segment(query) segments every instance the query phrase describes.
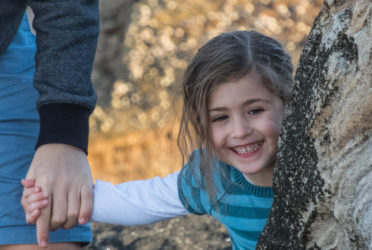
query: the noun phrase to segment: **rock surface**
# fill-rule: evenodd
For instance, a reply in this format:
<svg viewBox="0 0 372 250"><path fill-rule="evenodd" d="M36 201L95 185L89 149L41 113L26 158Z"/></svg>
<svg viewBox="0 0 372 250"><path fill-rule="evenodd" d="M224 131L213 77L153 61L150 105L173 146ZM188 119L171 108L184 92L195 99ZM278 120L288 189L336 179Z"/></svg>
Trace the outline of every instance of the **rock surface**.
<svg viewBox="0 0 372 250"><path fill-rule="evenodd" d="M274 202L272 211L258 245L258 249L372 249L372 95L372 2L367 0L325 0L323 8L316 19L300 59L295 79L294 93L287 112L281 136L277 167L274 174Z"/></svg>

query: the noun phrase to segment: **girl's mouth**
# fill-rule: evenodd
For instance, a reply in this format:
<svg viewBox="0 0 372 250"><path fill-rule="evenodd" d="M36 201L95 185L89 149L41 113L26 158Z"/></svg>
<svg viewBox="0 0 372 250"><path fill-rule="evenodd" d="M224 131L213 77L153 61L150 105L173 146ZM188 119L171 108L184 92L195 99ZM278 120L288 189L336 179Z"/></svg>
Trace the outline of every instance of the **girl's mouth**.
<svg viewBox="0 0 372 250"><path fill-rule="evenodd" d="M262 142L258 142L251 144L242 146L234 147L233 146L232 150L239 155L243 156L247 156L252 154L253 153L257 151L261 148L262 144Z"/></svg>

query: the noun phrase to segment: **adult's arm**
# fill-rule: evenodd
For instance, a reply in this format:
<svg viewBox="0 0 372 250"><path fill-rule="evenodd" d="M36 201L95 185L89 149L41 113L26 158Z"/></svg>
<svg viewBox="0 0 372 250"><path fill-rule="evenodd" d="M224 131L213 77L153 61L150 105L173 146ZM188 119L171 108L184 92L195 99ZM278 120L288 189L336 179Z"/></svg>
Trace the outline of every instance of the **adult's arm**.
<svg viewBox="0 0 372 250"><path fill-rule="evenodd" d="M87 152L89 115L93 111L96 101L96 96L91 83L91 73L96 47L99 25L97 0L30 0L26 2L34 12L33 28L36 32L37 53L35 58L36 64L36 69L34 77L34 84L40 95L37 104L40 115L40 133L37 146L49 143L62 143L75 146Z"/></svg>
<svg viewBox="0 0 372 250"><path fill-rule="evenodd" d="M179 171L162 178L156 177L152 179L126 182L121 184L115 185L111 183L97 180L94 189L94 203L92 217L92 221L115 224L126 225L137 225L150 224L161 220L189 214L180 201L178 196L177 181Z"/></svg>
<svg viewBox="0 0 372 250"><path fill-rule="evenodd" d="M98 17L98 5L97 0L30 0L25 1L31 8L35 15L33 23L33 27L36 31L37 52L35 57L36 65L34 84L40 95L37 105L40 116L40 132L36 147L35 155L26 178L36 180L36 185L40 187L50 195L51 204L43 210L37 222L37 235L40 245L45 246L48 239L49 226L52 230L59 227L70 228L76 224L78 218L80 223L85 223L90 216L92 207L92 180L88 162L86 158L89 126L88 121L96 101L96 96L90 81L92 65L95 52L99 26Z"/></svg>

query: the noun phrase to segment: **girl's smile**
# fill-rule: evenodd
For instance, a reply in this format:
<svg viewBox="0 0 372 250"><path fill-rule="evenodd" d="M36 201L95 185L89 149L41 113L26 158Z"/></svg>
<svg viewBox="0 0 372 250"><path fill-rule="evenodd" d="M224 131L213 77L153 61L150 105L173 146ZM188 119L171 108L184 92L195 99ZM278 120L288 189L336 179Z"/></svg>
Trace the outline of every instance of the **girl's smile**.
<svg viewBox="0 0 372 250"><path fill-rule="evenodd" d="M240 146L232 147L231 150L235 152L238 156L243 157L250 157L257 153L260 149L262 144L262 142L256 142L251 144Z"/></svg>
<svg viewBox="0 0 372 250"><path fill-rule="evenodd" d="M209 102L209 113L210 119L211 137L214 148L218 158L228 164L235 167L242 172L247 179L254 184L262 186L272 186L272 175L277 149L277 143L284 112L284 105L282 100L265 86L254 71L239 80L234 80L218 85L212 92Z"/></svg>

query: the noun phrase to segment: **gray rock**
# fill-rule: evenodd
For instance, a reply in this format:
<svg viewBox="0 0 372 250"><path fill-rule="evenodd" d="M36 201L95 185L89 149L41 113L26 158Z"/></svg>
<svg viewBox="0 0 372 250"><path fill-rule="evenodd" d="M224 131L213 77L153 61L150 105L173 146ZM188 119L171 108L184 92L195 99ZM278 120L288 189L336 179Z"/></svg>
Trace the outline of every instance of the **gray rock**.
<svg viewBox="0 0 372 250"><path fill-rule="evenodd" d="M300 59L295 78L294 93L288 108L280 141L277 167L274 174L274 202L272 211L258 245L257 249L372 249L372 95L372 2L367 0L325 0L323 8L316 19Z"/></svg>

